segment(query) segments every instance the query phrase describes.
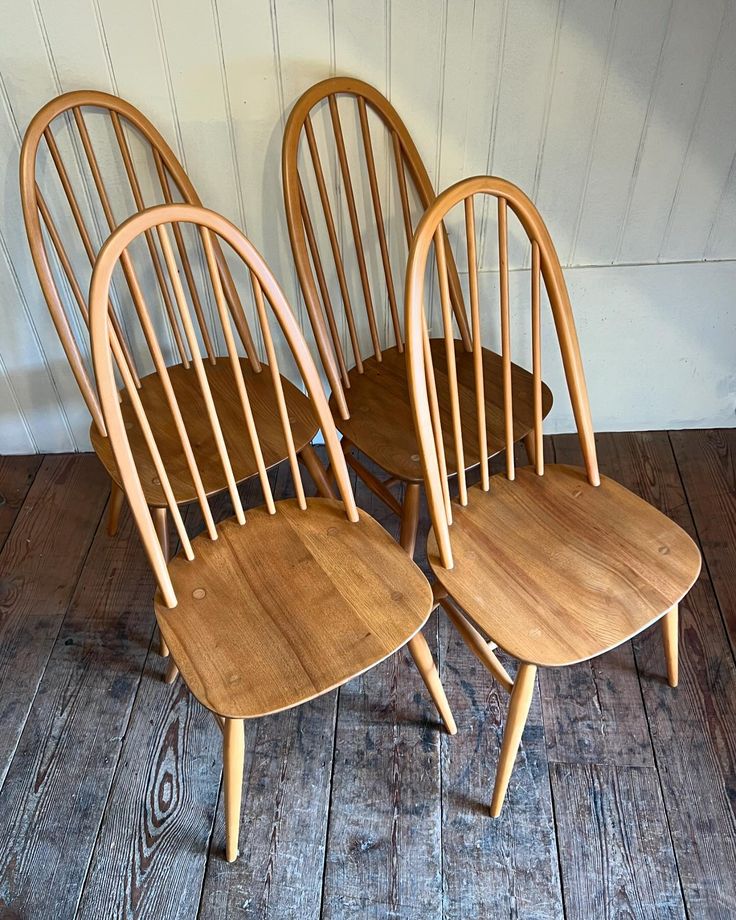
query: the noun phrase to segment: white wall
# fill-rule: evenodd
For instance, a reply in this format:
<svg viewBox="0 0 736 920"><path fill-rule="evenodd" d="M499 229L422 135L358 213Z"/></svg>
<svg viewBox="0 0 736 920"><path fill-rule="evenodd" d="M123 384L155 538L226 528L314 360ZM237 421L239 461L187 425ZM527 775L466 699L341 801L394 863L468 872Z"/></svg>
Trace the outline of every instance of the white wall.
<svg viewBox="0 0 736 920"><path fill-rule="evenodd" d="M389 96L404 117L437 185L488 170L517 182L536 200L556 240L570 287L588 375L594 421L599 429L733 425L736 400L734 345L736 330L736 10L728 0L277 0L0 0L0 354L0 453L87 449L88 418L45 310L24 237L16 182L20 136L40 104L61 91L91 87L119 93L137 105L158 125L183 161L205 202L239 223L268 257L291 299L297 302L282 213L279 156L284 113L311 82L338 72L366 78ZM570 415L552 356L546 375L559 397L551 430L570 429ZM485 281L494 281L491 233L482 254Z"/></svg>

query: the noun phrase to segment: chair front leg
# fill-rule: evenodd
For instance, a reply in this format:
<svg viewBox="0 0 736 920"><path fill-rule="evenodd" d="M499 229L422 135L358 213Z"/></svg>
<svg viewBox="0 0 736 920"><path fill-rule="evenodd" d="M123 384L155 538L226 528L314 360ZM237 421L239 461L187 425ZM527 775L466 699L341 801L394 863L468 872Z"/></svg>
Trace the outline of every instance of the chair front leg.
<svg viewBox="0 0 736 920"><path fill-rule="evenodd" d="M415 550L419 519L420 501L420 485L416 483L406 483L402 508L401 522L399 542L413 560Z"/></svg>
<svg viewBox="0 0 736 920"><path fill-rule="evenodd" d="M337 496L329 480L327 472L318 457L312 445L308 444L300 451L299 455L314 483L320 496L326 498L336 499Z"/></svg>
<svg viewBox="0 0 736 920"><path fill-rule="evenodd" d="M422 634L418 633L407 643L410 653L449 734L454 735L458 730L427 641ZM413 559L419 520L420 496L420 485L416 483L406 483L401 519L400 544Z"/></svg>
<svg viewBox="0 0 736 920"><path fill-rule="evenodd" d="M111 480L111 488L107 529L108 535L112 537L117 534L120 516L124 498L124 490L113 480Z"/></svg>
<svg viewBox="0 0 736 920"><path fill-rule="evenodd" d="M165 507L155 507L151 509L154 524L164 557L168 561L170 554L170 550L168 526L168 509ZM179 673L177 668L172 659L167 668L165 678L165 682L170 684L175 680ZM169 650L163 636L159 635L159 654L165 658L169 657Z"/></svg>
<svg viewBox="0 0 736 920"><path fill-rule="evenodd" d="M534 466L536 462L536 440L534 431L530 430L523 438L524 446L528 461L530 465Z"/></svg>
<svg viewBox="0 0 736 920"><path fill-rule="evenodd" d="M522 663L519 667L511 694L506 727L504 733L497 771L490 812L492 817L498 817L501 811L512 771L529 711L537 669L535 665Z"/></svg>
<svg viewBox="0 0 736 920"><path fill-rule="evenodd" d="M244 721L240 719L231 719L225 718L223 729L223 760L224 804L226 839L226 860L232 862L238 857L238 846L244 764Z"/></svg>
<svg viewBox="0 0 736 920"><path fill-rule="evenodd" d="M678 653L679 640L678 636L679 628L679 618L678 605L674 605L662 618L662 633L669 685L674 688L678 686L679 676Z"/></svg>

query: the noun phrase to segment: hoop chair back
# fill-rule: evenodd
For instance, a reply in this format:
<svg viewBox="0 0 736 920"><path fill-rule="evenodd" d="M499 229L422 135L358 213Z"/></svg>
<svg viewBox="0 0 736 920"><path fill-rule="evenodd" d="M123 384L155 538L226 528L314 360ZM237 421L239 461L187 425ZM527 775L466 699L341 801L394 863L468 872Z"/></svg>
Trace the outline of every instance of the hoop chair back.
<svg viewBox="0 0 736 920"><path fill-rule="evenodd" d="M88 262L90 275L101 243L129 215L146 209L146 193L151 199L148 204L172 204L177 197L188 204L201 205L200 198L171 148L151 122L131 104L109 93L84 90L63 94L47 103L34 117L25 134L20 157L20 187L25 226L34 263L43 294L67 358L95 424L103 437L106 432L100 406L84 360L89 312L87 300L88 278L80 279L81 263ZM238 294L217 242L213 243L225 296L255 372L261 368ZM195 281L196 269L192 265L178 226L173 225L177 249L195 311L197 324L210 361L216 355ZM174 318L175 309L160 256L149 230L145 237L156 286L169 316L180 360L188 367L185 346ZM126 324L110 302L110 325L134 382L140 384L133 346L124 333ZM127 292L137 313L143 308L140 283L126 254L121 261ZM102 112L105 135L104 151L99 142L100 131L90 130L91 113ZM62 221L53 220L51 197L61 197ZM121 180L113 185L105 182L104 174L114 170ZM58 184L49 176L42 192L40 178L49 171L57 176ZM136 168L136 160L146 162L145 174ZM124 202L118 193L127 185L128 193ZM73 302L62 291L63 284L68 286ZM79 260L71 247L81 245ZM58 274L51 268L54 260L59 264ZM115 209L125 211L119 220ZM101 217L102 229L94 230Z"/></svg>
<svg viewBox="0 0 736 920"><path fill-rule="evenodd" d="M137 426L141 430L185 554L190 561L195 556L179 510L157 438L159 431L153 431L112 322L109 297L112 275L117 265L131 264L131 244L155 231L173 287L173 299L187 344L196 381L237 520L242 526L246 521L233 473L233 468L206 369L206 353L197 336L193 318L177 268L169 231L190 224L199 237L206 257L207 271L227 352L233 398L238 401L242 414L242 438L251 442L265 503L270 513L277 513L266 469L262 439L256 427L236 337L239 330L230 313L215 252L220 240L241 260L250 277L257 316L276 399L281 430L300 508L306 512L307 506L269 316L272 312L312 402L315 417L323 432L329 457L348 520L359 520L342 452L318 373L303 336L281 290L260 254L235 226L217 213L188 204L171 204L148 209L128 219L107 239L96 260L90 292L90 330L93 362L101 408L122 483L166 606L176 607L176 597L143 490L140 470L136 465L130 443L132 422L125 423L115 378L115 364L123 380L126 399L130 400ZM217 540L218 534L186 422L186 408L179 404L147 306L143 300L140 317L168 406L210 539Z"/></svg>
<svg viewBox="0 0 736 920"><path fill-rule="evenodd" d="M313 85L296 103L287 121L282 150L282 173L288 229L297 272L320 354L342 418L350 418L343 388L349 388L348 369L353 365L359 374L364 372L360 339L360 310L365 316L373 354L379 363L382 358L382 339L404 352L400 310L401 277L394 278L385 213L386 201L382 199L370 122L381 125L391 150L389 169L398 192L408 253L414 231L410 194L412 188L423 211L436 198L431 182L416 147L396 110L378 90L363 81L347 77L335 77ZM333 204L313 122L315 113L327 104L334 146L328 141L327 156L335 152L340 176L335 178ZM450 248L445 236L451 300L459 332L466 349L470 351L470 339L460 283ZM367 177L370 196L362 229L353 176ZM351 157L342 124L346 115L354 120L357 113L360 141L356 141L357 150ZM372 286L366 253L377 237L382 270ZM350 295L348 250L353 250L362 292L357 300ZM346 207L351 240L340 246L339 227ZM341 317L335 310L334 301L341 306L350 348L343 348L340 332ZM315 184L319 203L310 210L307 193L309 179ZM300 150L304 136L311 166L300 169ZM334 267L336 290L327 281ZM387 303L388 316L380 316L381 303ZM357 160L351 175L350 159Z"/></svg>
<svg viewBox="0 0 736 920"><path fill-rule="evenodd" d="M508 181L490 175L464 179L444 191L427 210L418 226L409 258L405 296L408 376L416 431L422 460L431 516L443 566L453 568L450 534L452 515L442 430L439 420L438 386L433 367L424 304L426 270L431 247L435 248L447 364L447 395L452 413L454 450L457 457L459 499L462 506L468 503L452 326L447 265L440 222L462 201L467 242L467 264L473 350L479 456L487 458L483 379L481 359L481 320L475 230L475 196L488 195L497 198L498 218L500 325L503 383L503 403L507 477L514 480L513 396L511 366L511 330L509 297L508 214L509 208L518 218L531 247L530 303L534 413L534 466L539 476L544 474L541 357L541 286L543 282L550 303L568 389L589 482L596 487L600 484L593 430L581 356L566 284L552 239L536 207L520 189ZM481 462L481 488L487 492L491 486L488 460Z"/></svg>

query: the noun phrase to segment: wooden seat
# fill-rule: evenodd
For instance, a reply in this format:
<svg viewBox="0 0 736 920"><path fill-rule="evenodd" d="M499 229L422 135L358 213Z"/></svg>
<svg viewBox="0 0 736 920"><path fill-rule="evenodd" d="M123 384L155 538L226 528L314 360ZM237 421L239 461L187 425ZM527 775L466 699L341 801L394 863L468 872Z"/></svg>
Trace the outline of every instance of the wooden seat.
<svg viewBox="0 0 736 920"><path fill-rule="evenodd" d="M618 483L600 476L581 357L565 280L549 232L533 204L521 190L503 179L488 176L465 179L443 192L427 210L418 227L409 259L406 293L407 364L415 427L433 525L428 542L428 559L437 579L434 594L468 646L511 695L491 806L492 816L500 814L531 701L537 667L571 665L611 650L654 623L660 621L670 686L678 683L678 605L700 573L699 549L680 527ZM457 471L458 498L451 501L448 479L452 456L461 456L469 443L482 440L486 427L483 415L485 377L481 372L479 333L481 321L475 236L475 197L492 195L497 201L504 425L506 474L490 477L487 463L481 463L481 484L468 489L461 463ZM533 467L516 468L512 445L515 438L508 253L508 213L515 215L530 243L529 274L534 435ZM586 469L545 463L542 433L543 415L541 293L543 282L549 300ZM461 381L451 334L452 322L447 267L442 256L441 222L461 203L464 209L474 347L474 388ZM437 366L428 338L424 287L432 246L436 255L447 363ZM520 662L513 681L494 652L498 645ZM448 390L453 421L450 431L441 418L441 390ZM476 395L475 431L464 421L474 419L471 408L461 409L463 392Z"/></svg>
<svg viewBox="0 0 736 920"><path fill-rule="evenodd" d="M211 495L223 489L223 470L194 369L179 364L169 369L171 383L192 443L206 494ZM177 503L184 504L195 501L197 494L159 375L155 372L142 378L138 393L152 427L158 434L158 442ZM231 368L225 359L204 366L237 483L258 474L258 466L251 442L242 436L243 417ZM276 408L277 398L272 377L264 364L259 374L253 372L248 361L241 359L240 363L260 438L266 469L279 463L289 454ZM164 494L129 396L124 388L121 394L123 416L147 501L152 508L167 505ZM281 378L285 401L292 428L296 450L300 451L314 439L318 429L309 399L289 381ZM90 435L94 448L112 478L120 480L110 442L92 425Z"/></svg>
<svg viewBox="0 0 736 920"><path fill-rule="evenodd" d="M376 521L356 508L345 461L320 378L301 331L281 291L259 253L231 223L211 211L185 204L172 204L139 212L112 234L99 253L90 289L90 336L101 410L114 462L158 584L154 606L161 633L170 648L172 661L195 696L217 715L224 734L223 748L227 860L236 859L244 762L244 720L300 704L347 681L406 644L449 733L457 730L429 648L420 631L432 607L432 592L425 577L402 548ZM191 357L190 368L166 368L155 331L150 338L160 380L137 385L111 322L110 285L114 270L149 232L155 233L171 276L177 309ZM203 246L208 282L227 356L210 363L197 337L192 311L176 271L170 228L195 227ZM258 372L240 356L245 344L236 340L237 323L228 308L217 258L220 242L247 268L252 284L258 333L265 355ZM321 429L340 499L307 499L297 456L298 444L317 427ZM200 461L214 450L235 514L218 525L208 498L210 480ZM169 561L150 513L149 503L162 497L175 526L182 550ZM267 468L282 450L286 453L296 498L275 503ZM245 513L235 475L252 462L263 494L263 505ZM177 498L191 488L205 524L204 533L193 540L185 526ZM287 384L278 368L285 351L308 395ZM154 425L165 403L173 425ZM116 370L125 384L122 401L117 388ZM141 318L145 328L155 328L146 311Z"/></svg>
<svg viewBox="0 0 736 920"><path fill-rule="evenodd" d="M113 232L128 216L154 204L180 201L200 205L198 194L169 145L149 120L131 104L116 96L97 91L83 90L66 93L48 102L34 117L26 130L21 153L21 196L26 230L35 267L46 302L73 373L92 418L90 440L112 480L107 532L115 534L124 496L94 384L86 368L89 279L100 245L108 233L98 231L95 213L103 215L107 232ZM186 503L196 499L196 486L186 471L186 460L162 378L161 358L152 354L155 332L143 325L136 340L130 330L147 315L149 301L160 302L168 324L169 343L178 363L169 368L171 382L193 428L192 448L208 494L228 488L215 440L201 428L208 414L190 365L191 349L181 328L170 265L163 257L150 230L141 248L148 258L141 259L122 254L122 275L111 291L110 318L114 338L144 402L150 423L160 433L161 447L172 470L171 482L177 502ZM228 369L218 366L218 341L198 290L198 263L202 256L175 224L176 274L180 273L192 306L198 334L207 356L207 368L227 445L233 448L233 473L236 483L255 475L257 468L247 443L234 448L242 422L232 389L227 387ZM213 253L228 308L241 340L269 467L287 457L285 446L269 437L267 427L278 436L280 427L270 374L259 358L240 296L216 239ZM325 471L310 444L316 428L309 416L308 402L285 378L282 382L290 412L295 412L297 449L321 495L333 496ZM165 498L154 474L143 480L159 534L168 555L168 524ZM151 461L141 433L134 427L131 444L143 469L150 473ZM125 421L131 422L131 409L122 388ZM118 182L104 181L117 170ZM156 371L144 377L152 360ZM88 169L94 190L84 175ZM162 642L161 654L169 654Z"/></svg>
<svg viewBox="0 0 736 920"><path fill-rule="evenodd" d="M394 347L383 352L380 363L373 356L363 361L363 374L353 368L349 373L350 418L339 422L340 430L358 450L370 457L393 478L419 484L423 477L412 415L406 371L406 355ZM505 449L504 431L502 361L498 354L483 348L483 359L488 455L493 455ZM472 435L475 429L475 393L473 356L464 349L462 342L455 340L455 356L459 388L461 416L467 448L464 457L464 466L468 471L480 463L477 438ZM430 343L437 377L441 419L447 445L448 472L457 473L457 460L452 448L452 411L448 397L447 364L443 340L432 339ZM533 375L513 364L514 440L520 440L533 429ZM552 392L543 386L543 410L546 416L552 405ZM337 410L337 401L333 393L329 402L334 414Z"/></svg>
<svg viewBox="0 0 736 920"><path fill-rule="evenodd" d="M188 687L202 704L224 718L253 718L288 708L335 688L398 650L424 625L432 607L432 591L417 566L407 564L407 554L374 519L359 510L359 525L349 521L340 502L309 498L307 512L301 511L296 500L278 502L273 516L263 507L250 511L244 528L231 518L219 528L217 542L205 536L193 541L196 565L180 554L169 563L169 573L179 603L171 610L158 597L155 611L160 627Z"/></svg>
<svg viewBox="0 0 736 920"><path fill-rule="evenodd" d="M401 541L408 552L413 553L417 534L422 476L418 448L412 430L405 366L401 306L403 274L395 275L397 265L403 265L415 230L415 200L423 210L436 199L432 183L412 138L395 109L377 89L352 77L334 77L315 84L297 101L287 121L282 148L283 186L288 229L298 277L323 365L332 390L330 404L347 453L358 449L389 474L381 481L356 456L348 456L349 465L374 493L401 517ZM442 226L442 256L446 263L460 374L462 425L471 424L464 407L471 405L464 385L473 383L472 338L455 260ZM486 375L487 457L505 448L498 356L484 348L483 359ZM530 458L534 451L528 373L514 364L512 372L516 385L512 407L514 439L524 439ZM480 444L470 442L463 462L468 470L480 462ZM394 199L395 222L403 223L403 231L389 233L389 195ZM439 388L443 424L451 425L449 408ZM546 416L553 402L546 386L541 409ZM405 485L401 500L388 488L397 482ZM457 460L448 452L447 462L454 471ZM340 236L340 217L344 220L344 241Z"/></svg>
<svg viewBox="0 0 736 920"><path fill-rule="evenodd" d="M620 645L659 619L689 591L700 571L700 552L689 536L665 515L614 481L603 476L599 487L590 486L582 469L547 464L542 477L529 467L517 470L515 482L502 475L492 477L490 491L472 487L467 506L454 505L451 533L454 565L450 570L442 565L433 531L428 538L428 560L443 587L497 645L517 659L540 666L564 666L588 659Z"/></svg>

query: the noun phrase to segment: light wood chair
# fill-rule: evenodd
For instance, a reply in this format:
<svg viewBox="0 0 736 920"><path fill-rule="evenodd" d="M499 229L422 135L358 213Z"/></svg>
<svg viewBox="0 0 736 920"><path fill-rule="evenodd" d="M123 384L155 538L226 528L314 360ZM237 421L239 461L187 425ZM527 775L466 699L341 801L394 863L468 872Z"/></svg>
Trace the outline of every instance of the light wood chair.
<svg viewBox="0 0 736 920"><path fill-rule="evenodd" d="M515 185L495 177L476 177L458 183L440 195L419 223L409 259L406 290L407 363L414 416L433 527L428 543L428 560L437 580L435 595L471 649L511 695L491 806L493 817L500 813L530 704L537 668L564 666L589 659L618 646L657 621L661 621L669 684L678 683L678 604L700 574L700 553L690 537L667 517L611 479L599 476L592 425L579 347L565 281L550 235L534 205ZM481 483L468 489L461 469L458 500L450 500L446 453L462 456L468 432L460 423L458 369L454 366L449 281L445 263L438 258L438 274L449 374L449 396L454 422L449 450L444 446L448 435L438 423L437 372L427 333L424 299L425 273L431 248L442 248L441 222L454 207L464 204L474 355L479 356L481 323L475 240L475 196L492 196L497 199L500 264L500 300L506 452L506 472L490 477L487 463L481 465ZM510 408L513 396L507 244L509 211L517 217L531 245L530 300L535 450L533 466L515 469ZM542 439L541 330L540 288L543 281L549 299L586 469L545 464ZM484 379L476 373L474 386L479 420L472 438L483 442ZM515 679L511 679L494 652L496 645L520 662Z"/></svg>
<svg viewBox="0 0 736 920"><path fill-rule="evenodd" d="M87 90L65 93L46 104L31 121L23 141L20 163L21 194L26 232L43 294L75 378L93 419L89 439L112 480L108 530L115 535L123 498L120 479L96 392L85 362L88 315L88 277L80 274L86 262L90 274L99 249L94 223L101 218L104 229L98 236L104 240L121 222L115 211L125 218L150 204L171 203L177 198L194 205L202 204L191 182L169 145L149 120L130 103L107 93ZM145 234L150 263L137 272L127 254L120 263L125 283L117 288L124 310L110 309L113 332L167 462L179 467L170 480L176 504L184 504L228 487L206 419L206 414L188 350L177 320L166 269L152 234ZM198 484L190 475L168 407L168 397L158 370L145 375L126 332L133 316L145 316L143 271L147 271L166 309L178 362L168 376L192 432L191 447L203 480ZM216 240L212 243L225 298L245 349L243 371L252 389L253 412L262 434L264 461L268 467L287 458L268 436L263 426L281 431L271 375L259 359L236 287ZM217 343L207 322L207 304L202 303L196 285L197 264L193 264L178 225L174 225L176 248L207 357L206 369L226 441L233 442L242 422L225 364L217 360ZM323 467L310 444L317 430L307 397L285 379L282 383L289 413L294 419L295 448L323 496L333 494ZM143 476L144 492L165 551L168 555L167 501L156 475ZM258 473L253 452L246 446L232 450L232 476L237 483ZM143 438L130 440L137 462L152 470ZM158 363L152 348L152 330L143 325L142 348ZM59 200L60 220L54 221L52 196ZM119 180L119 188L104 179L113 175ZM40 175L48 179L42 192ZM91 118L103 121L90 128ZM133 410L124 402L126 414ZM169 654L162 643L161 654Z"/></svg>
<svg viewBox="0 0 736 920"><path fill-rule="evenodd" d="M223 217L202 208L178 204L152 208L129 219L106 241L97 258L90 292L90 324L93 360L101 411L124 489L158 583L155 610L159 628L190 691L219 718L224 733L224 782L227 860L236 859L244 754L244 721L295 706L335 688L408 644L423 663L422 675L451 733L455 726L421 629L432 608L431 588L420 570L380 525L356 507L337 434L315 366L298 325L265 262L243 235ZM197 498L206 530L193 540L188 536L177 502L167 448L130 371L110 317L109 294L112 274L137 238L155 231L173 280L174 300L189 348L199 399L227 483L235 515L216 526L196 454L186 450L191 477L199 483ZM248 444L257 466L265 504L245 514L235 484L233 448L224 431L221 412L196 334L195 323L175 267L169 228L193 224L201 238L227 355L221 364L230 376L231 408L240 414L239 440ZM214 243L225 242L242 261L251 279L256 310L278 408L280 447L287 456L297 497L275 502L267 473L267 450L253 405L253 375L245 375L236 340L237 327L227 304ZM281 333L309 395L313 416L323 432L340 499L306 498L296 454L294 428L279 367L272 325ZM149 512L146 481L155 471L182 544L177 557L166 560ZM165 385L168 407L183 449L191 439L190 420L176 387ZM124 379L124 403L120 401L115 379L115 365ZM144 441L150 458L144 462L135 444ZM270 426L266 437L272 446L278 437ZM160 372L164 382L170 377L163 364Z"/></svg>
<svg viewBox="0 0 736 920"><path fill-rule="evenodd" d="M403 268L413 233L412 199L417 198L421 212L435 200L435 194L420 155L398 113L383 95L364 81L339 76L314 85L297 101L288 119L282 149L282 174L288 229L297 272L322 362L332 389L330 405L343 438L342 444L348 463L372 491L401 518L401 543L411 555L415 549L423 475L411 415L406 377L401 304L403 271L395 280L371 126L380 126L389 154L381 174L391 172L396 203L400 202L406 246L399 261ZM461 426L469 432L475 424L473 381L475 364L461 286L450 245L441 249L448 273L453 316L459 338L454 343L454 362L458 369ZM470 440L461 463L468 470L504 448L500 357L484 347L479 358L483 366L486 426L485 457L478 453L476 440ZM523 369L512 364L515 393L512 432L533 452L532 376ZM332 140L324 144L322 157L313 119L327 104ZM342 125L357 119L360 141L356 139L358 168L351 176L349 143ZM359 213L358 170L370 193L363 230ZM357 448L388 474L380 480L351 453ZM336 192L323 162L324 154L334 155L339 172L335 179ZM445 359L442 342L438 339L429 343L439 371ZM380 251L380 268L371 285L369 261L375 247ZM440 417L446 434L453 422L448 404L440 403ZM360 278L361 297L351 298L351 270ZM552 406L551 392L542 386L542 410L545 415ZM340 246L340 224L347 208L346 242ZM457 458L448 452L448 471L457 472ZM345 322L349 347L343 347L339 328ZM393 485L403 483L403 501L390 490ZM310 210L308 190L315 186L315 205ZM361 327L365 344L372 353L367 359L361 346ZM329 281L333 270L338 283L331 288ZM300 169L300 152L306 162ZM339 100L345 100L341 116Z"/></svg>

